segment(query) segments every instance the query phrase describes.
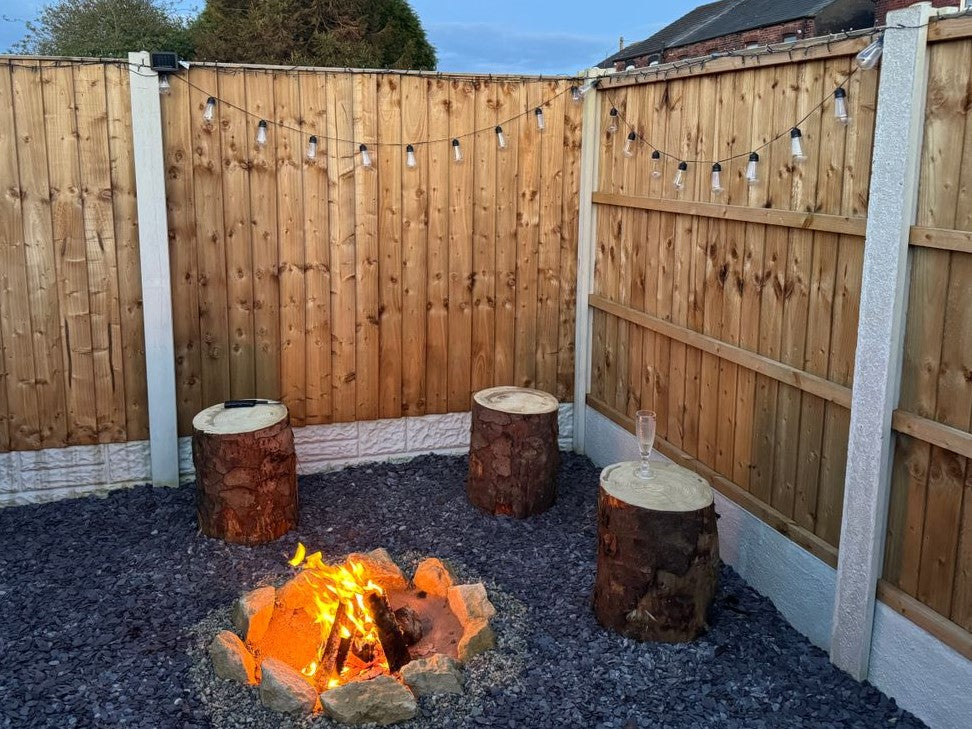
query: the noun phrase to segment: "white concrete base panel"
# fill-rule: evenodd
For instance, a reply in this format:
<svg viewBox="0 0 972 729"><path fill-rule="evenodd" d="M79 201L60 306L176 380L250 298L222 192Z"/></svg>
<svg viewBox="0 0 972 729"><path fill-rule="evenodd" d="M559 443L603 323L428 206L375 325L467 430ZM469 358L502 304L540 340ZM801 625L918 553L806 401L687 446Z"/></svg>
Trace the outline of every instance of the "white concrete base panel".
<svg viewBox="0 0 972 729"><path fill-rule="evenodd" d="M151 460L148 440L121 444L109 444L7 453L0 453L0 507L44 502L90 495L100 495L112 490L151 482ZM352 423L308 426L294 429L299 474L309 474L338 469L357 463L385 461L404 461L427 453L464 454L468 452L471 415L467 412ZM562 449L571 449L573 434L572 403L559 406L559 444ZM190 438L179 438L179 478L184 482L194 478Z"/></svg>
<svg viewBox="0 0 972 729"><path fill-rule="evenodd" d="M829 651L836 584L836 571L718 492L715 496L721 558L758 592L768 598L791 625L818 647ZM950 729L970 729L972 713L972 663L909 620L879 601L876 608L867 680L933 728ZM590 408L585 408L586 446L588 457L599 466L638 458L637 441L633 435Z"/></svg>

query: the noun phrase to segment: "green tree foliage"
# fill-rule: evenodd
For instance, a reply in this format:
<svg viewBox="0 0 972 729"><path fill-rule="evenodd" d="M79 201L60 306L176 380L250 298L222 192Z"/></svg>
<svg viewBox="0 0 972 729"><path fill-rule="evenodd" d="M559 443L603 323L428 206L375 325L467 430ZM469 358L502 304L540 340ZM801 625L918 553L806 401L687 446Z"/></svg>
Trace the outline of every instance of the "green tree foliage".
<svg viewBox="0 0 972 729"><path fill-rule="evenodd" d="M161 0L56 0L43 8L36 20L28 23L26 37L13 47L15 52L42 55L101 57L125 57L129 51L146 50L162 50L177 51L181 57L190 57L192 48L187 25L172 8Z"/></svg>
<svg viewBox="0 0 972 729"><path fill-rule="evenodd" d="M193 29L197 60L364 68L435 69L435 53L416 14L406 0L207 0L207 5Z"/></svg>

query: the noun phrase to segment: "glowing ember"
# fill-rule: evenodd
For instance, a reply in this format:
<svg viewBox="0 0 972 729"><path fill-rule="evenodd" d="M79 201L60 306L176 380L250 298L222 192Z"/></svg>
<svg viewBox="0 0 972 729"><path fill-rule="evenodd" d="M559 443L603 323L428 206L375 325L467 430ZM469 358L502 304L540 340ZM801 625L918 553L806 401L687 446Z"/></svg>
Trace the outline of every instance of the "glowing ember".
<svg viewBox="0 0 972 729"><path fill-rule="evenodd" d="M288 564L300 570L298 577L311 587L315 607L313 619L320 627L320 641L316 651L316 657L301 669L301 673L314 681L318 686L332 688L367 674L376 675L389 672L389 665L383 650L374 618L368 606L368 595L384 595L383 589L368 577L365 567L361 563L350 560L342 565L329 565L324 562L320 551L309 554L303 544L298 544L297 551Z"/></svg>

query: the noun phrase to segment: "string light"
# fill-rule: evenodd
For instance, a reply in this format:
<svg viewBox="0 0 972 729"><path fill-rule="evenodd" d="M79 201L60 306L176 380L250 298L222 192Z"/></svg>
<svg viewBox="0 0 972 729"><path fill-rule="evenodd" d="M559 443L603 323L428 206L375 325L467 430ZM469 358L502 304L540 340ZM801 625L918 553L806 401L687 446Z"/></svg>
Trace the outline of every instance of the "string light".
<svg viewBox="0 0 972 729"><path fill-rule="evenodd" d="M688 167L687 162L681 161L678 166L676 172L673 182L673 185L676 190L682 190L684 187L684 177Z"/></svg>
<svg viewBox="0 0 972 729"><path fill-rule="evenodd" d="M215 115L216 101L215 97L209 95L203 113L203 119L205 123L211 123L213 120Z"/></svg>
<svg viewBox="0 0 972 729"><path fill-rule="evenodd" d="M316 158L317 154L318 140L314 134L309 137L306 153L306 159L312 160Z"/></svg>
<svg viewBox="0 0 972 729"><path fill-rule="evenodd" d="M461 148L459 139L455 137L452 141L453 155L455 163L461 163L463 160L463 156Z"/></svg>
<svg viewBox="0 0 972 729"><path fill-rule="evenodd" d="M367 147L364 143L359 145L360 162L362 167L367 169L372 167L373 165L371 156Z"/></svg>
<svg viewBox="0 0 972 729"><path fill-rule="evenodd" d="M846 100L847 96L846 90L842 87L838 87L834 92L834 115L838 122L842 124L849 124L849 117L847 109L847 104Z"/></svg>
<svg viewBox="0 0 972 729"><path fill-rule="evenodd" d="M542 132L545 128L545 123L544 116L542 108L538 107L535 110L536 123L538 131Z"/></svg>
<svg viewBox="0 0 972 729"><path fill-rule="evenodd" d="M651 176L656 179L660 178L662 176L661 163L661 155L660 151L656 149L651 153Z"/></svg>
<svg viewBox="0 0 972 729"><path fill-rule="evenodd" d="M615 134L618 130L618 110L612 106L609 113L610 121L609 119L609 124L606 130L608 134Z"/></svg>
<svg viewBox="0 0 972 729"><path fill-rule="evenodd" d="M631 131L627 136L622 152L624 157L631 158L635 155L635 148L634 144L637 138L636 132Z"/></svg>
<svg viewBox="0 0 972 729"><path fill-rule="evenodd" d="M171 86L168 74L160 74L158 77L158 88L160 94L169 94L171 90Z"/></svg>
<svg viewBox="0 0 972 729"><path fill-rule="evenodd" d="M406 166L411 169L415 169L417 166L417 161L416 156L414 151L414 147L411 143L406 146Z"/></svg>
<svg viewBox="0 0 972 729"><path fill-rule="evenodd" d="M501 150L506 149L507 144L505 136L501 125L496 125L495 130L498 147Z"/></svg>
<svg viewBox="0 0 972 729"><path fill-rule="evenodd" d="M256 139L256 143L260 146L264 146L267 142L267 121L261 119L258 124Z"/></svg>
<svg viewBox="0 0 972 729"><path fill-rule="evenodd" d="M802 133L800 129L795 127L790 131L791 143L791 154L794 162L801 162L807 159L802 146Z"/></svg>
<svg viewBox="0 0 972 729"><path fill-rule="evenodd" d="M884 36L882 34L865 48L856 56L856 60L859 66L862 70L871 70L875 68L880 61L883 51Z"/></svg>
<svg viewBox="0 0 972 729"><path fill-rule="evenodd" d="M757 152L752 152L749 156L745 177L748 184L753 185L758 182L758 170L759 156Z"/></svg>
<svg viewBox="0 0 972 729"><path fill-rule="evenodd" d="M582 101L585 95L596 86L596 81L592 80L589 80L579 86L573 86L570 88L572 100L578 103Z"/></svg>
<svg viewBox="0 0 972 729"><path fill-rule="evenodd" d="M722 168L720 164L717 162L712 165L711 176L711 189L714 194L720 194L723 190L721 183L721 176Z"/></svg>

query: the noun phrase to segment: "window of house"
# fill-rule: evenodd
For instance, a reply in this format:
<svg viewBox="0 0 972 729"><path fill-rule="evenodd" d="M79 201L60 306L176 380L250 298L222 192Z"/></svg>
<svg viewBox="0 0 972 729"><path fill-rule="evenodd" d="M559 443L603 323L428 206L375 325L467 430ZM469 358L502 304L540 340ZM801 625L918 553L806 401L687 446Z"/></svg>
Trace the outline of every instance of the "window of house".
<svg viewBox="0 0 972 729"><path fill-rule="evenodd" d="M783 43L792 43L798 41L798 36L795 34L788 34L783 37Z"/></svg>

